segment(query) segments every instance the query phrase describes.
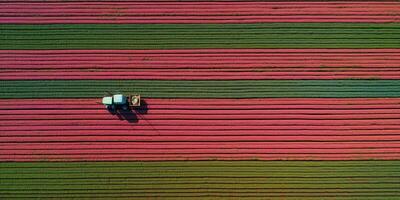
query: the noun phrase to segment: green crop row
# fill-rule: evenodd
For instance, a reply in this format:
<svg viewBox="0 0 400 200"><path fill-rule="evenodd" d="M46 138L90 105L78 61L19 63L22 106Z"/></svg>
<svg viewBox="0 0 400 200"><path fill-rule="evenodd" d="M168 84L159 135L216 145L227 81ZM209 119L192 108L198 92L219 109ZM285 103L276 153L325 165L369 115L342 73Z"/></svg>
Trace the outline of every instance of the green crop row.
<svg viewBox="0 0 400 200"><path fill-rule="evenodd" d="M103 95L106 91L128 93L139 93L146 97L161 98L251 98L274 97L400 97L400 80L263 80L241 81L174 81L152 80L65 80L42 80L38 81L0 81L0 98L82 98L99 97Z"/></svg>
<svg viewBox="0 0 400 200"><path fill-rule="evenodd" d="M366 199L374 197L386 197L386 199L392 199L400 194L399 187L400 161L236 161L187 161L183 162L70 162L0 163L0 198L62 198L85 197L89 198L152 197L219 197L275 197L279 199L282 195L299 199L308 199L312 197L325 197L331 199L361 198Z"/></svg>
<svg viewBox="0 0 400 200"><path fill-rule="evenodd" d="M400 23L375 24L369 23L267 23L263 24L68 24L40 25L0 25L0 49L169 49L192 48L395 48L400 47Z"/></svg>
<svg viewBox="0 0 400 200"><path fill-rule="evenodd" d="M237 200L246 199L257 199L302 200L319 200L321 199L328 200L399 200L399 194L386 192L384 193L379 192L359 193L350 192L342 193L333 192L329 193L324 192L320 193L312 192L304 193L291 193L287 194L282 192L273 194L269 193L254 192L248 193L217 192L184 192L174 193L170 192L158 193L149 193L135 194L110 192L106 193L98 191L92 194L79 193L57 194L23 194L17 195L13 194L9 195L0 195L7 199L81 199L104 199L108 200L113 199L125 199L129 200L134 199L142 199L146 200L151 199L164 199L170 200L189 199L201 200L206 199L206 200L223 199Z"/></svg>
<svg viewBox="0 0 400 200"><path fill-rule="evenodd" d="M53 179L26 179L22 178L8 179L3 179L3 183L11 186L32 185L32 186L37 184L36 180L40 180L40 185L53 185L57 186L64 185L117 185L121 184L128 185L157 185L172 184L176 185L187 184L231 184L254 185L262 184L272 186L286 184L295 186L298 185L306 185L311 187L319 184L323 184L329 187L329 185L340 185L344 186L354 184L361 184L365 185L374 184L399 184L398 177L356 177L358 178L350 177L321 177L317 178L297 177L240 177L240 180L236 177L182 177L170 179L168 178L136 178L132 177L112 178L101 177L92 179L82 178L76 178L74 179L64 178L61 183L57 178Z"/></svg>

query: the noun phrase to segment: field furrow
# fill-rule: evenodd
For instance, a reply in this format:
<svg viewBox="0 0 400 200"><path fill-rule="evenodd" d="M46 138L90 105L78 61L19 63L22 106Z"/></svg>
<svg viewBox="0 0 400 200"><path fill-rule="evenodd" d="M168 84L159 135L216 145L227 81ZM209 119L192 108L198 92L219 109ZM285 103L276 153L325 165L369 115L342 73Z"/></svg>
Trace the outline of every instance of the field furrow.
<svg viewBox="0 0 400 200"><path fill-rule="evenodd" d="M72 160L76 161L121 160L207 160L211 159L230 160L254 159L269 160L315 160L396 159L400 158L400 110L398 98L346 99L282 99L146 99L136 111L110 113L95 99L68 99L16 100L12 102L0 100L0 160L7 161Z"/></svg>
<svg viewBox="0 0 400 200"><path fill-rule="evenodd" d="M0 24L0 33L1 50L14 50L33 49L42 50L51 49L55 50L74 49L86 50L91 49L164 49L223 48L396 48L400 47L399 37L400 29L399 23L257 23L255 24L64 24L30 25Z"/></svg>
<svg viewBox="0 0 400 200"><path fill-rule="evenodd" d="M284 49L271 50L267 49L242 49L238 50L222 49L208 49L206 50L73 50L60 50L56 51L40 50L31 51L23 50L16 51L4 50L0 51L0 64L2 68L0 72L0 80L57 80L61 79L76 80L99 79L174 80L242 80L247 79L251 80L274 79L365 79L400 79L400 51L396 49Z"/></svg>
<svg viewBox="0 0 400 200"><path fill-rule="evenodd" d="M0 23L19 24L49 24L58 23L62 24L71 23L168 23L259 23L294 22L371 22L375 23L400 22L400 4L397 2L382 2L378 4L371 2L331 2L327 1L315 2L259 2L253 1L237 2L233 1L217 2L213 1L205 2L183 2L179 1L165 2L136 2L132 1L126 2L90 2L86 1L82 2L60 2L55 2L51 3L42 1L33 3L28 2L10 3L4 3L0 9Z"/></svg>
<svg viewBox="0 0 400 200"><path fill-rule="evenodd" d="M156 198L202 198L228 198L232 199L241 198L264 198L279 199L283 196L287 199L313 199L317 198L332 199L352 199L361 197L365 199L395 199L398 195L399 177L398 161L261 161L189 161L185 162L70 162L0 163L0 178L4 184L0 185L0 198L74 198L133 198L137 199Z"/></svg>

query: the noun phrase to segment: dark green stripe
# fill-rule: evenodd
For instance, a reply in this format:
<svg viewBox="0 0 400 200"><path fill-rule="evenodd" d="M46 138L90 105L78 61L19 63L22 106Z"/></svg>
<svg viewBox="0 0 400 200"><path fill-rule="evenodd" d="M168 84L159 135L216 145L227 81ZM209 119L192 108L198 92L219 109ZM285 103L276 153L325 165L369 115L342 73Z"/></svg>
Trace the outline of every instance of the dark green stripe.
<svg viewBox="0 0 400 200"><path fill-rule="evenodd" d="M331 199L348 199L385 197L384 199L392 199L400 195L400 161L196 161L192 162L63 162L57 163L51 162L29 163L0 163L0 197L5 198L26 197L24 198L45 197L63 198L70 197L105 198L134 197L176 197L180 196L209 197L223 196L228 197L274 197L279 198L283 195L292 199L308 199L312 197L325 197Z"/></svg>
<svg viewBox="0 0 400 200"><path fill-rule="evenodd" d="M192 48L396 48L400 47L400 23L390 23L384 24L368 23L261 23L259 24L65 24L43 25L0 25L0 49L169 49Z"/></svg>
<svg viewBox="0 0 400 200"><path fill-rule="evenodd" d="M83 98L98 97L102 96L107 91L129 93L141 93L144 97L163 98L241 98L276 97L400 97L400 80L257 80L249 81L245 80L235 81L174 81L152 80L41 80L39 81L0 81L0 98L68 98L79 97Z"/></svg>

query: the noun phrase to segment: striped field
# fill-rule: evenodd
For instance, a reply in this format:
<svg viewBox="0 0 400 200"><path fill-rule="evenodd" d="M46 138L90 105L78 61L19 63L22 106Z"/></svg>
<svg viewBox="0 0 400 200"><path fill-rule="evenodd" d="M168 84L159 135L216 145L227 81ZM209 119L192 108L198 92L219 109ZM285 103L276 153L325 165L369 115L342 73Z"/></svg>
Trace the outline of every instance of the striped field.
<svg viewBox="0 0 400 200"><path fill-rule="evenodd" d="M381 1L308 1L246 1L117 0L2 0L0 4L0 199L280 199L307 200L311 199L400 200L400 1ZM107 91L129 94L140 93L142 97L142 106L130 111L107 111L100 101Z"/></svg>
<svg viewBox="0 0 400 200"><path fill-rule="evenodd" d="M61 4L50 4L46 2L24 3L4 3L0 9L0 23L26 24L61 23L63 24L68 23L239 23L270 22L374 22L376 23L399 22L400 6L397 2L275 2L243 2L239 1L223 2L173 2L137 2L133 1L127 2L90 2L86 1L82 2L65 2Z"/></svg>
<svg viewBox="0 0 400 200"><path fill-rule="evenodd" d="M304 99L222 99L218 100L214 99L146 99L146 103L134 113L130 112L111 114L93 99L85 99L73 100L69 99L17 100L10 102L6 100L0 101L0 130L1 134L0 149L0 159L11 161L58 160L101 160L199 160L220 159L305 160L395 159L400 159L400 138L398 134L400 127L400 98L385 99L381 98L365 99Z"/></svg>

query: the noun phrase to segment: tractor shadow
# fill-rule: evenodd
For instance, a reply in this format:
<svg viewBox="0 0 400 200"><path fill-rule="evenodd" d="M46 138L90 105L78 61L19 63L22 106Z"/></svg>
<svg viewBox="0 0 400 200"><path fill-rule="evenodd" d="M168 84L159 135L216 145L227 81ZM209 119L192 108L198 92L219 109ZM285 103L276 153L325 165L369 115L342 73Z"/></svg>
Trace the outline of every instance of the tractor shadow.
<svg viewBox="0 0 400 200"><path fill-rule="evenodd" d="M119 120L123 120L128 122L131 123L137 123L141 117L137 115L141 115L149 113L148 112L148 105L145 100L141 100L141 105L138 107L132 109L124 110L107 110L111 113L110 114L117 116Z"/></svg>

